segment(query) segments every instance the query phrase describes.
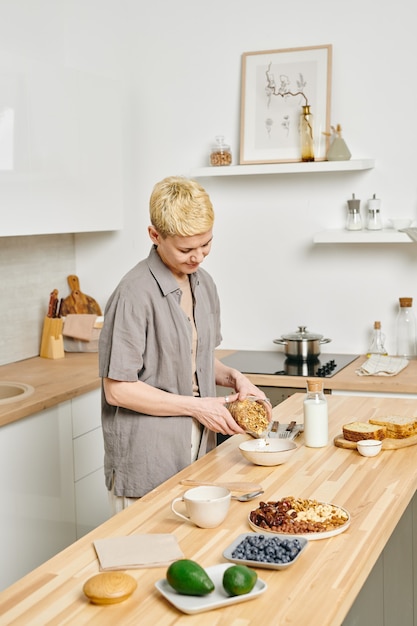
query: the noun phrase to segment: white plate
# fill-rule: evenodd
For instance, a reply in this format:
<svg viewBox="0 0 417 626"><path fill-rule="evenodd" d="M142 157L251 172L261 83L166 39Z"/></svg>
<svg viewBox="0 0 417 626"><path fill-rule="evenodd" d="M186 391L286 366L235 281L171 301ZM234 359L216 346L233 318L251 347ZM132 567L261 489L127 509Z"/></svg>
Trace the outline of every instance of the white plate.
<svg viewBox="0 0 417 626"><path fill-rule="evenodd" d="M275 563L264 561L259 561L249 560L233 557L232 554L239 544L248 537L263 534L267 535L269 533L252 532L254 533L245 533L238 536L235 540L223 553L223 557L234 563L248 565L246 566L268 569L280 570L285 569L295 563L304 551L308 544L308 540L303 537L297 536L292 536L291 539L297 539L300 543L301 549L295 558L291 561L287 563ZM289 535L275 533L274 536L283 539L290 539Z"/></svg>
<svg viewBox="0 0 417 626"><path fill-rule="evenodd" d="M178 609L187 614L193 614L226 606L253 599L267 590L267 584L258 578L252 591L246 594L231 597L227 595L223 588L222 582L224 571L232 565L229 563L224 563L205 568L207 573L215 585L214 591L210 594L206 596L189 596L178 593L171 587L165 578L158 581L155 584L156 589L172 604Z"/></svg>
<svg viewBox="0 0 417 626"><path fill-rule="evenodd" d="M250 519L250 513L248 517L248 521L250 526L255 532L260 533L274 535L282 535L288 537L302 537L308 540L317 540L329 538L337 535L342 533L347 530L349 526L351 521L350 514L346 510L341 507L336 507L345 513L348 519L347 519L346 523L331 530L327 531L320 532L302 533L285 533L266 529L256 525ZM320 504L326 504L325 502Z"/></svg>

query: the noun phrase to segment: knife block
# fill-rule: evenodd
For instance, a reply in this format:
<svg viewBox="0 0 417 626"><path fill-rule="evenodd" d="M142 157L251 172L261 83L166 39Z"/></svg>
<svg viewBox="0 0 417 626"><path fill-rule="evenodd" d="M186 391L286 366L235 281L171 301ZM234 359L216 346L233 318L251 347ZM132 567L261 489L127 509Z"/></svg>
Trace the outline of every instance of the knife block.
<svg viewBox="0 0 417 626"><path fill-rule="evenodd" d="M56 359L63 358L65 355L64 350L62 330L63 330L63 322L62 318L57 318L45 317L44 320L40 351L40 356L45 358Z"/></svg>

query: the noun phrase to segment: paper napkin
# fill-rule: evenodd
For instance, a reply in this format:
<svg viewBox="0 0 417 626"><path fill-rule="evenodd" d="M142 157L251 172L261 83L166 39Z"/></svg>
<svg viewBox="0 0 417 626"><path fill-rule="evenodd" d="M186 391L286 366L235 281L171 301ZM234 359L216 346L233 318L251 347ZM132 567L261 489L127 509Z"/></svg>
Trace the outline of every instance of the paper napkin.
<svg viewBox="0 0 417 626"><path fill-rule="evenodd" d="M408 364L408 360L404 358L379 355L371 355L362 365L359 369L356 370L356 374L363 376L368 376L372 375L381 376L394 376L404 369Z"/></svg>
<svg viewBox="0 0 417 626"><path fill-rule="evenodd" d="M128 536L114 537L104 539L98 539L93 542L99 561L101 571L127 569L134 569L166 566L176 560L184 557L175 536L170 534L136 534Z"/></svg>

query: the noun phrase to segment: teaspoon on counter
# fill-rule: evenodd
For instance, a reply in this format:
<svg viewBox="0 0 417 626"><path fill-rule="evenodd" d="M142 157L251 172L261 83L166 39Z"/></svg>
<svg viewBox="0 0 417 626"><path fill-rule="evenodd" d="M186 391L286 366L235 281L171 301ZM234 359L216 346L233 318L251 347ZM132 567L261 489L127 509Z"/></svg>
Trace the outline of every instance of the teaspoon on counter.
<svg viewBox="0 0 417 626"><path fill-rule="evenodd" d="M230 497L234 500L237 500L241 502L244 502L249 501L263 494L264 492L263 490L259 490L257 491L248 493L240 495L241 496L233 495Z"/></svg>

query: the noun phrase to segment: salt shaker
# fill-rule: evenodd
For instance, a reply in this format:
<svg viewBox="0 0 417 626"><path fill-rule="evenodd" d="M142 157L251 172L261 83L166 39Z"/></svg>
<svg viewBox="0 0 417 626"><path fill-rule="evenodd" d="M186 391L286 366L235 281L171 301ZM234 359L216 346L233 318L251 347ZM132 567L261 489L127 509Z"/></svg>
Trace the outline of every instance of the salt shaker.
<svg viewBox="0 0 417 626"><path fill-rule="evenodd" d="M323 383L321 379L313 380L309 379L307 382L307 393L303 403L304 423L304 442L306 446L315 448L327 446L328 442L328 408L327 401L323 392Z"/></svg>
<svg viewBox="0 0 417 626"><path fill-rule="evenodd" d="M372 199L368 199L368 209L367 230L382 230L382 223L380 209L381 204L381 200L376 198L376 194L374 194Z"/></svg>
<svg viewBox="0 0 417 626"><path fill-rule="evenodd" d="M362 229L362 221L360 211L360 200L355 199L355 194L352 194L352 199L347 200L348 207L348 211L346 225L346 229L354 231Z"/></svg>

